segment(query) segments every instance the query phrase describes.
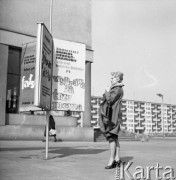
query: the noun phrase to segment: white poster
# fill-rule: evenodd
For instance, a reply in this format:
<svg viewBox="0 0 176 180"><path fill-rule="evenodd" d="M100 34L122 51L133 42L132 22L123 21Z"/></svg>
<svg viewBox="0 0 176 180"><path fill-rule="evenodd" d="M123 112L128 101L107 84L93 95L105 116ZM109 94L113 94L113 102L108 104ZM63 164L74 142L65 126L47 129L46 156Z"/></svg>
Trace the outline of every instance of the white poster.
<svg viewBox="0 0 176 180"><path fill-rule="evenodd" d="M53 51L53 42L51 34L49 32L43 23L39 24L38 25L37 43L36 52L36 59L35 78L35 86L34 97L35 95L34 105L46 110L50 110L51 108L51 89L52 75L52 71Z"/></svg>
<svg viewBox="0 0 176 180"><path fill-rule="evenodd" d="M85 83L85 46L84 44L67 41L62 40L54 39L53 63L53 71L52 92L52 105L51 109L54 110L63 110L80 111L84 111L84 105Z"/></svg>
<svg viewBox="0 0 176 180"><path fill-rule="evenodd" d="M20 96L19 111L29 111L42 110L34 105L34 93L35 81L34 83L35 77L35 73L36 55L36 42L31 42L33 43L28 43L24 45L23 44L22 51L21 64L21 68L20 89Z"/></svg>

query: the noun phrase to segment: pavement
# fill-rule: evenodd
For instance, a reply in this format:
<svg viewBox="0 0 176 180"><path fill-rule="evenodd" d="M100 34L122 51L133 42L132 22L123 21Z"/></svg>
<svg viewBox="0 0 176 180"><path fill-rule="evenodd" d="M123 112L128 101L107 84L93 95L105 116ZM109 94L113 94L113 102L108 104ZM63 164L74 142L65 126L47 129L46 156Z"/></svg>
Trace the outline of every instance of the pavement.
<svg viewBox="0 0 176 180"><path fill-rule="evenodd" d="M0 141L0 180L115 180L116 168L107 170L103 167L107 166L109 155L109 147L107 142L69 142L65 141L61 142L49 142L48 161L46 158L45 143L41 141ZM159 176L163 176L166 172L170 172L168 168L172 168L172 176L176 177L176 138L155 138L157 139L152 139L148 142L134 141L120 141L121 149L121 160L127 163L120 167L123 171L125 180L132 179L130 175L135 176L135 173L140 172L138 177L144 173L144 176L147 176L147 167L154 167L155 169L159 166L164 168L159 170ZM151 180L157 179L157 170L151 170ZM166 175L171 176L171 172ZM128 167L128 173L126 170Z"/></svg>

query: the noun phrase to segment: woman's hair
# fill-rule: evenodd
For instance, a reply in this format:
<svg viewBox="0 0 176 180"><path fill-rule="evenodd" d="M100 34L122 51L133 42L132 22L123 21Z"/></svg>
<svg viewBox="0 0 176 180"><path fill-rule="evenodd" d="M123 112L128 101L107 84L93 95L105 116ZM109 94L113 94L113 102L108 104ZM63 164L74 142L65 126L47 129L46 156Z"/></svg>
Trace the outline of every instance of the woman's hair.
<svg viewBox="0 0 176 180"><path fill-rule="evenodd" d="M49 120L54 120L53 116L51 114L49 117Z"/></svg>
<svg viewBox="0 0 176 180"><path fill-rule="evenodd" d="M124 74L122 72L118 71L117 72L113 72L111 73L112 77L117 78L118 76L121 81L123 80L123 76Z"/></svg>

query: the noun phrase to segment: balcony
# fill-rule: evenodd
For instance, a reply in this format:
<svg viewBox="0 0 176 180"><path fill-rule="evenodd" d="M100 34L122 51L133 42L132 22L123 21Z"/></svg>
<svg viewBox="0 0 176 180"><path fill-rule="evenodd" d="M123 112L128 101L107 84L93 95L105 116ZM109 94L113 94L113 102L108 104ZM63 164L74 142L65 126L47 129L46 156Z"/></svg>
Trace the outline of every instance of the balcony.
<svg viewBox="0 0 176 180"><path fill-rule="evenodd" d="M94 110L91 110L91 113L96 113L98 111Z"/></svg>
<svg viewBox="0 0 176 180"><path fill-rule="evenodd" d="M93 115L92 118L97 118L98 120L99 116L100 115Z"/></svg>
<svg viewBox="0 0 176 180"><path fill-rule="evenodd" d="M97 108L97 109L101 107L97 104L93 104L92 108L93 106L93 108Z"/></svg>
<svg viewBox="0 0 176 180"><path fill-rule="evenodd" d="M144 127L137 127L134 129L139 130L144 130Z"/></svg>

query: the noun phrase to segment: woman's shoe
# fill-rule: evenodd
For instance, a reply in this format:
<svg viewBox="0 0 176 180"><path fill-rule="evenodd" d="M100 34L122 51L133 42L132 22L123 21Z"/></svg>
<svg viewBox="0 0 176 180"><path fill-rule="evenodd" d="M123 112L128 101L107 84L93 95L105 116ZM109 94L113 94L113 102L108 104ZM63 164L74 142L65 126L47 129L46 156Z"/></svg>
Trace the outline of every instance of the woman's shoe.
<svg viewBox="0 0 176 180"><path fill-rule="evenodd" d="M111 169L116 167L116 161L114 160L111 165L105 167L105 169Z"/></svg>

